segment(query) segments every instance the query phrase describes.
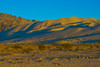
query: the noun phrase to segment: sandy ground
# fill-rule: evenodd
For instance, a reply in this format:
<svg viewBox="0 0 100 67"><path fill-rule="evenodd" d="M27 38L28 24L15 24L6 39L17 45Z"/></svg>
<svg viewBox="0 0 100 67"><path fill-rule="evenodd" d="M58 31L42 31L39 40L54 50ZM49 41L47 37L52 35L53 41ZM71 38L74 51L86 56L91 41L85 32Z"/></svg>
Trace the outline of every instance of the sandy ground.
<svg viewBox="0 0 100 67"><path fill-rule="evenodd" d="M67 52L63 51L47 51L45 52L34 52L30 54L14 55L12 55L0 56L0 67L100 67L100 52L96 51L95 52L89 51L65 51Z"/></svg>

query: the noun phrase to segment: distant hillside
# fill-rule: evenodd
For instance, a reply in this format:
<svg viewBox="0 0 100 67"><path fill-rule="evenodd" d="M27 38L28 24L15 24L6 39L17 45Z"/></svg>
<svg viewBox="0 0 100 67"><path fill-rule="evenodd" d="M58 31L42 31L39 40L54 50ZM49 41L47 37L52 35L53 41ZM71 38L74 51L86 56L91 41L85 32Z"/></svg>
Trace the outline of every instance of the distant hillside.
<svg viewBox="0 0 100 67"><path fill-rule="evenodd" d="M81 42L85 43L96 42L100 42L100 20L98 20L94 18L88 18L88 19L77 17L63 18L55 20L50 20L42 21L34 20L34 21L22 18L23 17L19 17L13 16L8 14L0 13L0 42L17 42L15 41L22 42L36 42L49 43L54 42L58 43L65 42Z"/></svg>
<svg viewBox="0 0 100 67"><path fill-rule="evenodd" d="M32 21L27 19L25 19L21 17L17 17L12 15L1 13L0 14L0 31L4 31L17 26L30 23L34 21Z"/></svg>

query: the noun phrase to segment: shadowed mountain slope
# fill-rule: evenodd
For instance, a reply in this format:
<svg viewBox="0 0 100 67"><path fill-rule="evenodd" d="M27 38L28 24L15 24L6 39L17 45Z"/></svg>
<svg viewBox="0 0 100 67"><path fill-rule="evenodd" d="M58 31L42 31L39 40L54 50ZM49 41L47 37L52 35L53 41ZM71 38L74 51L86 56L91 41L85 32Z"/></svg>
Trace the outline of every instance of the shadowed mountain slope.
<svg viewBox="0 0 100 67"><path fill-rule="evenodd" d="M15 41L24 42L39 42L41 41L43 43L57 42L58 44L60 41L69 42L82 42L86 43L95 42L100 42L100 20L98 20L94 18L88 18L88 19L77 17L63 18L55 20L49 20L43 21L33 20L35 21L25 19L23 18L10 15L2 13L0 13L0 42L17 42Z"/></svg>

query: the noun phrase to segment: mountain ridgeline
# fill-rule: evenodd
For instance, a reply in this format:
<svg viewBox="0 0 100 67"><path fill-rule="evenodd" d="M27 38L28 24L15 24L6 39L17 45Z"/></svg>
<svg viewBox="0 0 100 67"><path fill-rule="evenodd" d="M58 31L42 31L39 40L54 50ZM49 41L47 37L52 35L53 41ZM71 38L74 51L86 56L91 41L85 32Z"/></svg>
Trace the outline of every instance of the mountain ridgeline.
<svg viewBox="0 0 100 67"><path fill-rule="evenodd" d="M55 20L48 20L44 21L32 20L25 19L21 17L17 17L12 15L1 13L0 14L0 42L17 42L15 41L20 42L34 42L51 43L51 42L60 43L71 42L75 43L79 42L84 43L89 43L100 42L100 20L98 20L94 18L87 18L89 19L77 17L63 18Z"/></svg>

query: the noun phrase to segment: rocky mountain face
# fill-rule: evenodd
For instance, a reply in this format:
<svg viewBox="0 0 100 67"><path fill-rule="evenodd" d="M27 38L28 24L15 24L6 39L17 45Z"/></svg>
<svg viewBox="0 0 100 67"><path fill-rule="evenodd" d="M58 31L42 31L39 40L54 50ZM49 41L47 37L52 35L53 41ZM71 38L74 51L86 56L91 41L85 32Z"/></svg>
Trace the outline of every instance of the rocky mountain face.
<svg viewBox="0 0 100 67"><path fill-rule="evenodd" d="M88 18L88 19L77 17L63 18L55 20L48 20L44 21L32 20L25 19L21 17L19 17L13 16L8 14L0 13L0 42L17 42L15 41L20 42L36 42L49 43L54 42L59 43L64 42L62 43L67 42L73 42L77 43L75 42L87 43L100 42L100 20L98 20L94 18Z"/></svg>

